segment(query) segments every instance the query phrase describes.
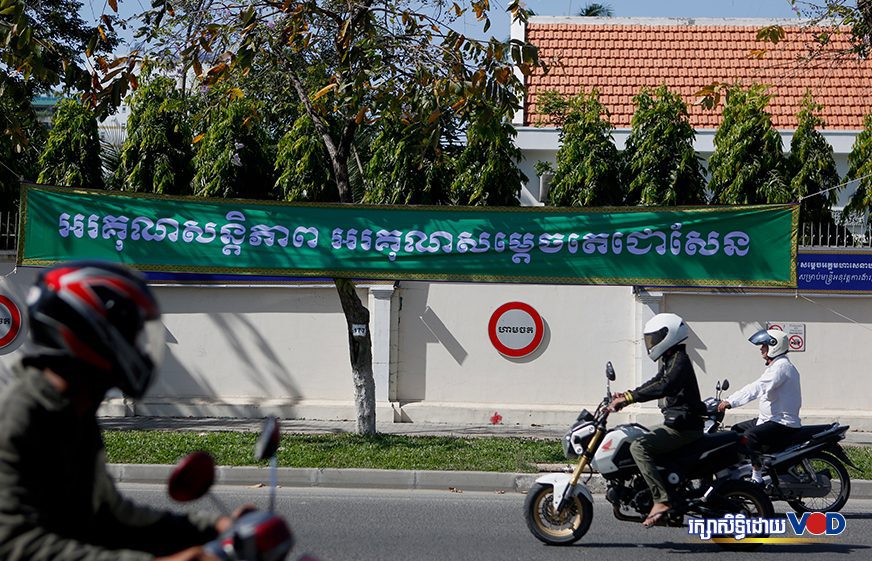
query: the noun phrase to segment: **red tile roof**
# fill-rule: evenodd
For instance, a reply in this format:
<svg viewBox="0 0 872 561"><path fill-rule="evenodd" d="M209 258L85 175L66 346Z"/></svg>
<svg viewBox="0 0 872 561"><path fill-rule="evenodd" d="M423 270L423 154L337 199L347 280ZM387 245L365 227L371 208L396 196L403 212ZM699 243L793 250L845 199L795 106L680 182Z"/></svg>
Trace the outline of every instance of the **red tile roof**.
<svg viewBox="0 0 872 561"><path fill-rule="evenodd" d="M611 113L610 122L617 128L629 128L634 107L631 99L645 86L653 88L663 84L681 95L688 104L691 124L697 129L716 128L720 122L722 103L716 110L706 110L695 104L700 89L714 82L766 83L772 96L768 108L776 129L793 129L805 89L810 89L816 102L824 106L820 114L829 130L862 130L864 116L872 111L872 61L860 61L855 58L823 56L810 62L800 62L813 46L814 32L804 27L785 27L786 38L777 44L756 40L756 34L764 25L632 25L584 23L579 17L579 23L538 23L533 20L527 25L527 39L538 46L540 58L551 66L547 75L538 70L527 79L528 89L524 125L547 124L547 118L536 113L539 93L551 89L571 95L598 87L601 100ZM834 50L848 48L847 33L834 34L829 47ZM766 49L762 58L756 58L751 51Z"/></svg>

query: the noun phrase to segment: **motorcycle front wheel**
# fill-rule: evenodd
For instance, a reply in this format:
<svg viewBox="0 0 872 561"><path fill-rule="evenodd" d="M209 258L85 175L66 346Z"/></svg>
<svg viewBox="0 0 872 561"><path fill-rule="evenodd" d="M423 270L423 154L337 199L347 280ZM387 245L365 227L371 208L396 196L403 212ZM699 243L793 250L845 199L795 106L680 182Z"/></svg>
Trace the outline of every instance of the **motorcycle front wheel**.
<svg viewBox="0 0 872 561"><path fill-rule="evenodd" d="M725 503L730 506L729 510L734 514L743 514L747 519L764 518L774 518L774 509L771 501L759 485L744 481L735 481L726 484L719 489L719 496ZM738 540L731 536L715 536L717 545L723 549L733 551L750 551L757 548L762 544L753 542L747 538L766 538L769 534L753 535L748 534L743 540Z"/></svg>
<svg viewBox="0 0 872 561"><path fill-rule="evenodd" d="M808 467L815 476L823 471L829 477L831 486L830 492L822 497L805 497L788 501L789 505L797 512L836 512L843 508L850 496L851 482L847 469L839 459L829 453L819 452L806 458L791 469L806 474L810 471Z"/></svg>
<svg viewBox="0 0 872 561"><path fill-rule="evenodd" d="M553 502L553 486L540 483L535 483L526 496L524 508L526 523L532 534L541 541L550 545L569 545L579 540L589 530L593 514L593 505L585 496L574 496L569 498L559 512L555 510Z"/></svg>

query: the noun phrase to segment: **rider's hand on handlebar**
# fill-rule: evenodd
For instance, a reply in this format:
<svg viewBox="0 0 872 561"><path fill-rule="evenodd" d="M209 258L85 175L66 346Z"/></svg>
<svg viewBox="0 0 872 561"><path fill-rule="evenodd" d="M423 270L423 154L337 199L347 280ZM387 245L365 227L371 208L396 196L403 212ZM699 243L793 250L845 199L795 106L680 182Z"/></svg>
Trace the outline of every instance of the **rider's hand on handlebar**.
<svg viewBox="0 0 872 561"><path fill-rule="evenodd" d="M233 513L231 517L222 516L215 525L215 528L219 535L222 534L231 528L235 520L246 514L257 510L256 506L250 503L246 503L238 507Z"/></svg>
<svg viewBox="0 0 872 561"><path fill-rule="evenodd" d="M622 408L628 403L626 397L622 394L615 394L612 401L607 407L609 411L614 412L618 411Z"/></svg>
<svg viewBox="0 0 872 561"><path fill-rule="evenodd" d="M731 408L731 405L729 401L723 400L721 401L720 401L717 407L717 411L720 413L724 412L726 409Z"/></svg>
<svg viewBox="0 0 872 561"><path fill-rule="evenodd" d="M155 558L155 561L221 561L220 559L208 553L200 546L192 547L168 556Z"/></svg>

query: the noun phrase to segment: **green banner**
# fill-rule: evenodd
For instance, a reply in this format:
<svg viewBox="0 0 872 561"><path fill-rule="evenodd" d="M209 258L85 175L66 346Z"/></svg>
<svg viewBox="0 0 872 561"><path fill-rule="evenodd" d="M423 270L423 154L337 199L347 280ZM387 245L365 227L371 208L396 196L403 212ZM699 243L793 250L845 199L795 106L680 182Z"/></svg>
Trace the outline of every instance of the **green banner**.
<svg viewBox="0 0 872 561"><path fill-rule="evenodd" d="M153 196L25 185L22 194L22 222L18 264L43 265L76 258L94 258L130 264L143 270L299 276L546 283L694 286L796 286L796 223L799 211L796 205L674 208L507 208L323 205Z"/></svg>

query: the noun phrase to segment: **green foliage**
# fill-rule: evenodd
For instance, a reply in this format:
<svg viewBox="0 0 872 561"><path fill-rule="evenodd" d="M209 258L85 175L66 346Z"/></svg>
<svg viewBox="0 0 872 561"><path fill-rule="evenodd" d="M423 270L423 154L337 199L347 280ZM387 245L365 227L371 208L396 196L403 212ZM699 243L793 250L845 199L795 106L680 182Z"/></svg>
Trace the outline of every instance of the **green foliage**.
<svg viewBox="0 0 872 561"><path fill-rule="evenodd" d="M518 163L522 158L522 151L512 142L517 133L512 124L486 107L478 112L472 121L467 131L467 141L459 156L455 167L458 171L453 183L453 197L456 204L474 206L520 206L519 193L521 184L527 181L527 177L518 167Z"/></svg>
<svg viewBox="0 0 872 561"><path fill-rule="evenodd" d="M39 159L40 173L37 180L40 183L101 189L104 185L102 174L102 165L100 157L100 143L96 118L90 110L77 100L64 98L58 105L52 120L52 125L45 148Z"/></svg>
<svg viewBox="0 0 872 561"><path fill-rule="evenodd" d="M417 124L405 125L401 122L380 120L380 129L372 141L369 159L365 166L366 188L363 202L369 204L415 204L438 205L451 203L451 188L455 171L451 146L442 146L442 127L437 124Z"/></svg>
<svg viewBox="0 0 872 561"><path fill-rule="evenodd" d="M156 76L150 78L136 92L130 101L131 111L127 125L127 137L122 146L119 165L115 173L114 182L120 189L128 191L178 195L190 194L193 174L192 159L192 133L185 99L170 78Z"/></svg>
<svg viewBox="0 0 872 561"><path fill-rule="evenodd" d="M849 168L845 178L847 182L857 180L857 188L844 210L843 217L853 213L862 214L872 209L872 113L864 118L864 129L856 138L848 159Z"/></svg>
<svg viewBox="0 0 872 561"><path fill-rule="evenodd" d="M577 15L589 17L612 17L614 13L613 9L608 4L594 3L589 3L580 10Z"/></svg>
<svg viewBox="0 0 872 561"><path fill-rule="evenodd" d="M46 139L46 131L38 122L28 100L20 103L10 97L0 97L0 114L7 115L16 114L15 121L21 128L19 137L6 134L0 135L0 211L10 211L18 208L20 177L32 181L37 177L39 171L38 160ZM19 142L16 138L22 138L24 142Z"/></svg>
<svg viewBox="0 0 872 561"><path fill-rule="evenodd" d="M599 93L595 90L588 94L583 92L567 100L557 95L546 96L546 103L555 121L561 124L560 140L561 144L556 156L557 167L551 183L550 204L557 206L586 206L621 205L625 196L621 187L620 156L610 134L613 128L607 119L608 113L599 100Z"/></svg>
<svg viewBox="0 0 872 561"><path fill-rule="evenodd" d="M688 119L687 107L680 96L669 91L665 85L652 92L646 89L633 98L636 108L632 120L632 126L624 153L625 166L628 189L626 205L666 206L704 204L705 200L705 180L702 164L693 147L695 133Z"/></svg>
<svg viewBox="0 0 872 561"><path fill-rule="evenodd" d="M246 98L238 98L213 109L206 122L208 127L199 145L194 159L195 175L193 182L193 195L204 197L261 199L270 197L274 183L272 172L275 166L270 153L268 137L262 126L256 103Z"/></svg>
<svg viewBox="0 0 872 561"><path fill-rule="evenodd" d="M833 149L823 136L819 129L825 128L825 121L814 113L823 108L814 101L810 93L805 94L798 117L798 125L791 142L791 150L788 159L788 169L791 177L790 188L794 200L802 200L800 211L800 222L805 223L832 223L831 205L837 201L837 193L834 188L839 184L839 177L833 154Z"/></svg>
<svg viewBox="0 0 872 561"><path fill-rule="evenodd" d="M310 118L305 114L296 119L292 127L281 139L278 145L275 167L277 178L275 187L280 199L285 201L338 202L339 194L332 176L329 157L326 153L323 142L319 137Z"/></svg>
<svg viewBox="0 0 872 561"><path fill-rule="evenodd" d="M771 116L765 111L770 98L764 85L754 85L746 89L734 84L727 92L722 122L714 138L715 149L709 161L710 184L709 188L713 195L712 203L721 204L751 204L791 202L792 196L783 174L783 153L780 135L772 127Z"/></svg>

